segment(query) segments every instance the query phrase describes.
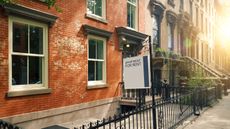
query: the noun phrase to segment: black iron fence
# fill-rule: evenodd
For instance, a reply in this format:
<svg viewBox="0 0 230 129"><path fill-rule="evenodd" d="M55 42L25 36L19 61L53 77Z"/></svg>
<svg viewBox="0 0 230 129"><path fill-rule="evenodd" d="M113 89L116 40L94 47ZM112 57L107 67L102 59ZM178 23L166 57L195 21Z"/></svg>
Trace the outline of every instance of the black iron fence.
<svg viewBox="0 0 230 129"><path fill-rule="evenodd" d="M195 115L199 115L201 110L205 107L214 103L217 99L217 91L218 91L216 87L200 87L194 88L172 87L160 87L154 89L154 92L158 93L158 95L162 97L156 101L155 104L144 105L140 106L133 110L110 117L106 119L103 119L94 123L90 123L86 125L82 125L81 127L77 127L74 129L153 129L154 126L160 129L168 129L175 128L182 122L187 118L194 114ZM157 112L155 113L156 117L153 117L154 114L153 111Z"/></svg>
<svg viewBox="0 0 230 129"><path fill-rule="evenodd" d="M0 129L23 129L10 123L2 120L0 120Z"/></svg>
<svg viewBox="0 0 230 129"><path fill-rule="evenodd" d="M171 129L175 128L187 118L193 115L199 115L201 110L205 107L213 105L222 94L222 90L218 86L208 87L171 87L164 85L165 86L154 88L153 91L154 95L161 97L154 102L156 103L152 103L145 105L138 106L133 110L110 117L96 122L92 122L86 125L83 125L79 127L75 127L74 129L154 129L155 126L159 129ZM0 129L21 129L21 128L4 121L0 120ZM147 95L149 94L144 94Z"/></svg>

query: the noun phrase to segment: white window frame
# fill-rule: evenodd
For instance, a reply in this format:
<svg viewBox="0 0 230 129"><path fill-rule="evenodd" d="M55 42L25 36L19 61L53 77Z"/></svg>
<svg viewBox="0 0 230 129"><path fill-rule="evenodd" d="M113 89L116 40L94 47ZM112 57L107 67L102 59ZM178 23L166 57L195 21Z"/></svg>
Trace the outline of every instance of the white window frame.
<svg viewBox="0 0 230 129"><path fill-rule="evenodd" d="M106 19L106 0L102 0L102 16L101 16L91 13L88 12L88 1L90 0L86 0L86 14L92 16L96 18L97 18L101 19L99 18Z"/></svg>
<svg viewBox="0 0 230 129"><path fill-rule="evenodd" d="M128 20L127 23L127 27L130 29L137 30L138 28L138 21L139 17L138 13L139 15L138 8L138 2L140 1L136 0L136 3L133 3L128 0L127 1L127 5L129 4L133 6L135 6L136 10L135 15L135 23L134 28L133 28L129 26L128 25ZM128 11L127 14L128 16ZM127 7L128 7L129 6L127 6ZM127 10L128 10L128 9L127 8Z"/></svg>
<svg viewBox="0 0 230 129"><path fill-rule="evenodd" d="M9 31L9 81L9 91L22 91L27 90L44 89L48 89L48 26L49 25L38 22L30 20L12 16L9 16L9 23L8 21L9 28L8 33ZM13 52L13 22L21 23L23 24L32 25L43 28L43 54L33 54L29 53ZM12 55L27 56L31 56L42 57L42 83L40 84L32 84L16 85L12 85Z"/></svg>
<svg viewBox="0 0 230 129"><path fill-rule="evenodd" d="M95 86L106 85L106 76L107 78L106 73L106 63L107 65L106 60L107 57L106 54L107 56L106 51L106 39L104 38L92 35L88 35L87 40L87 50L88 48L87 56L87 64L89 60L90 61L103 61L103 70L102 75L103 73L102 80L98 81L90 81L88 80L88 76L87 76L88 86ZM89 41L90 39L101 40L103 41L103 55L104 59L103 60L101 59L89 59ZM87 71L87 75L88 75L88 73ZM86 70L88 71L88 69Z"/></svg>

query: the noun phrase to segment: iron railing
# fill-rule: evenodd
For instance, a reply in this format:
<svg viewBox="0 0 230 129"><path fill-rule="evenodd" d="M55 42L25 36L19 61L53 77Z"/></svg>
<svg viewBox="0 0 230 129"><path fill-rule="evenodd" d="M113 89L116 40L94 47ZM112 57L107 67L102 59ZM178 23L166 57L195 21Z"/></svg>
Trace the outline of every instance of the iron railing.
<svg viewBox="0 0 230 129"><path fill-rule="evenodd" d="M110 117L106 119L103 119L94 123L90 123L86 125L83 125L79 127L75 127L74 129L130 129L153 129L154 125L159 129L169 129L176 128L179 124L192 115L199 115L201 110L205 107L209 105L214 103L217 99L217 87L206 88L208 87L187 88L179 87L159 87L158 91L162 97L162 98L158 100L153 104L143 105L138 107L133 110ZM156 120L153 119L153 107L156 112Z"/></svg>
<svg viewBox="0 0 230 129"><path fill-rule="evenodd" d="M156 100L156 102L145 105L138 106L133 110L110 117L96 122L92 122L86 125L83 125L79 127L75 127L74 129L154 129L154 125L159 129L173 129L175 128L186 119L194 114L195 115L199 115L201 110L205 107L209 106L216 102L218 98L218 94L223 93L216 86L212 87L185 87L187 88L181 87L169 87L165 85L165 86L154 88L154 95L158 94L157 95L161 97L160 99ZM7 122L0 120L0 129L23 129ZM155 117L153 117L153 113L154 109L156 112Z"/></svg>
<svg viewBox="0 0 230 129"><path fill-rule="evenodd" d="M0 120L0 129L23 129L10 123L2 120Z"/></svg>

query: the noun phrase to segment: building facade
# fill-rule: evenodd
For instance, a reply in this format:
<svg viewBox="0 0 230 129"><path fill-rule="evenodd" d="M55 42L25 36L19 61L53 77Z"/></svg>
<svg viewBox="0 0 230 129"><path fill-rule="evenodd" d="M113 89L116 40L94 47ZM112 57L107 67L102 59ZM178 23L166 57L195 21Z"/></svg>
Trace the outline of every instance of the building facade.
<svg viewBox="0 0 230 129"><path fill-rule="evenodd" d="M216 68L222 71L227 74L229 74L230 70L230 61L229 63L230 56L228 50L230 48L229 43L228 33L224 31L228 22L228 11L225 11L229 8L227 6L217 1L216 1L215 5L216 11L216 18L215 22L216 26L215 27L216 35L215 42L216 40L215 49L218 52L215 52L215 60Z"/></svg>
<svg viewBox="0 0 230 129"><path fill-rule="evenodd" d="M145 41L150 35L153 54L153 81L156 86L163 81L173 86L178 85L178 75L184 61L177 56L189 57L210 67L215 65L214 42L215 15L214 0L106 0L72 0L58 1L57 4L63 11L60 13L53 9L47 9L47 6L41 1L32 1L18 0L16 4L12 5L11 4L1 5L0 10L0 88L0 118L25 128L39 128L60 123L92 118L99 119L112 115L120 111L119 101L121 96L123 77L122 59L128 57L136 56L142 54L148 54L148 46ZM163 52L163 55L158 56L157 52Z"/></svg>
<svg viewBox="0 0 230 129"><path fill-rule="evenodd" d="M62 10L61 14L54 9L48 9L46 4L41 1L32 1L18 0L16 4L3 4L0 8L0 80L1 87L0 90L0 103L1 107L0 112L0 118L25 128L39 128L60 123L72 121L78 119L87 119L91 118L100 119L115 114L119 108L120 85L122 81L122 58L124 57L137 55L141 46L141 42L148 37L144 34L145 28L144 24L145 18L141 13L145 4L141 1L135 0L124 0L120 1L112 0L76 0L58 1L57 4Z"/></svg>
<svg viewBox="0 0 230 129"><path fill-rule="evenodd" d="M148 9L145 14L146 20L152 22L146 22L146 33L152 36L152 42L155 53L161 49L166 53L166 58L160 61L160 58L153 57L156 63L154 74L154 78L155 82L166 80L169 84L174 85L178 84L177 78L181 63L179 61L175 60L168 59L172 53L177 53L177 55L181 55L183 57L189 57L207 65L209 67L214 67L215 65L214 42L215 44L215 17L216 13L214 0L149 0L146 4L146 8Z"/></svg>

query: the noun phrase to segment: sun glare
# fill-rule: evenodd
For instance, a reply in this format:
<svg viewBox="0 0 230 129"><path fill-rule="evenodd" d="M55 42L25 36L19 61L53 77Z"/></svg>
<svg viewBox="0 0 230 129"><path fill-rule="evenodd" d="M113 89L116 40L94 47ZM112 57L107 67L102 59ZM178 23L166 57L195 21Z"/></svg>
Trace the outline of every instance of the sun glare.
<svg viewBox="0 0 230 129"><path fill-rule="evenodd" d="M220 32L222 36L222 38L226 40L230 39L230 20L229 19L225 21L224 21L220 29L221 29Z"/></svg>
<svg viewBox="0 0 230 129"><path fill-rule="evenodd" d="M230 16L229 18L225 18L221 20L221 23L218 30L218 37L220 41L221 46L224 47L228 47L226 46L230 45Z"/></svg>

